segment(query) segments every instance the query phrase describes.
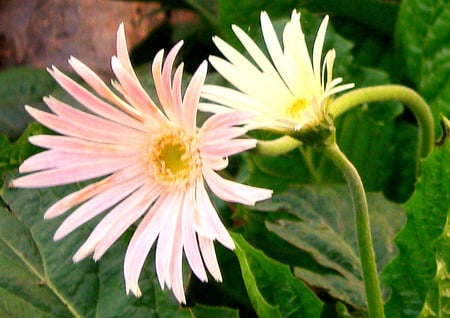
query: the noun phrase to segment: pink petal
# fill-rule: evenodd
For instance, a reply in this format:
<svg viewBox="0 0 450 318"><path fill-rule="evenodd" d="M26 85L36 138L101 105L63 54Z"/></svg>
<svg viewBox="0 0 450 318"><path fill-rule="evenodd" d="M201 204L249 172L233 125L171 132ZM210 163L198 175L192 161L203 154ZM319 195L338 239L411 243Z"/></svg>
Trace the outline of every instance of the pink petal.
<svg viewBox="0 0 450 318"><path fill-rule="evenodd" d="M163 194L156 202L140 223L133 235L126 252L124 264L124 272L127 295L130 291L135 295L139 297L141 294L138 284L139 277L146 258L156 238L163 229L163 226L169 216L166 208L168 205L168 194Z"/></svg>
<svg viewBox="0 0 450 318"><path fill-rule="evenodd" d="M164 212L159 210L159 213L166 213L170 210L170 217L166 218L159 235L158 242L156 249L156 255L155 262L156 270L161 288L164 288L165 283L170 289L172 286L172 279L177 279L177 273L171 272L171 265L173 261L172 258L177 255L177 248L176 243L181 244L181 234L182 236L181 228L177 226L180 222L182 205L184 198L184 193L170 193L167 204L164 208Z"/></svg>
<svg viewBox="0 0 450 318"><path fill-rule="evenodd" d="M145 185L139 190L143 195L141 198L137 197L130 199L128 213L123 212L121 217L117 219L118 221L107 233L102 241L97 245L93 256L94 260L99 260L107 250L123 233L145 213L149 210L151 206L160 194L161 190L158 185Z"/></svg>
<svg viewBox="0 0 450 318"><path fill-rule="evenodd" d="M224 179L217 174L209 168L203 167L202 171L206 181L208 185L214 193L217 196L223 200L231 202L235 202L250 205L254 205L258 201L264 200L270 198L272 194L271 190L253 187L245 185L239 183Z"/></svg>
<svg viewBox="0 0 450 318"><path fill-rule="evenodd" d="M203 125L200 130L200 134L210 131L219 131L223 128L227 128L233 126L247 123L249 119L253 118L255 115L255 113L245 112L229 112L225 113L215 114L208 118Z"/></svg>
<svg viewBox="0 0 450 318"><path fill-rule="evenodd" d="M87 66L76 58L71 56L69 60L69 63L75 71L87 84L93 88L96 93L110 102L129 115L141 122L143 118L143 114L139 113L136 109L131 106L114 93L112 91L103 81L100 77ZM119 111L113 108L109 110L116 114L119 120L115 120L128 125L131 127L143 130L139 121L133 122L127 117ZM114 118L109 116L111 115L103 114L104 117L111 119Z"/></svg>
<svg viewBox="0 0 450 318"><path fill-rule="evenodd" d="M202 156L202 164L212 169L213 170L221 170L225 169L228 165L228 158L222 158L214 156L212 157Z"/></svg>
<svg viewBox="0 0 450 318"><path fill-rule="evenodd" d="M173 64L177 54L183 44L183 41L180 41L170 50L165 60L164 65L162 65L163 55L163 51L160 51L155 58L152 66L152 70L156 92L160 100L165 113L169 116L172 121L179 123L179 109L177 110L176 102L178 101L178 96L175 101L172 93L172 89L171 76Z"/></svg>
<svg viewBox="0 0 450 318"><path fill-rule="evenodd" d="M183 117L184 127L188 132L193 133L196 128L196 119L197 109L201 93L206 76L207 72L207 63L208 62L204 61L197 70L194 74L187 87L183 102L184 107L183 112Z"/></svg>
<svg viewBox="0 0 450 318"><path fill-rule="evenodd" d="M202 144L217 143L221 143L245 134L248 130L242 127L229 127L231 128L221 129L217 129L205 130L200 133L199 136Z"/></svg>
<svg viewBox="0 0 450 318"><path fill-rule="evenodd" d="M152 72L153 80L156 92L161 105L168 105L170 102L170 89L163 89L162 78L162 62L164 54L164 50L160 50L156 55L153 61L152 66ZM164 110L167 115L169 113L165 110Z"/></svg>
<svg viewBox="0 0 450 318"><path fill-rule="evenodd" d="M154 119L159 121L164 120L163 117L155 103L151 99L145 91L138 80L130 73L126 69L120 62L117 57L112 57L111 62L112 68L116 76L119 81L128 101L142 113L149 114Z"/></svg>
<svg viewBox="0 0 450 318"><path fill-rule="evenodd" d="M127 181L105 190L80 206L68 217L65 220L58 228L54 235L54 240L59 240L83 224L87 222L107 209L113 206L133 192L143 183L144 177L140 176L138 177Z"/></svg>
<svg viewBox="0 0 450 318"><path fill-rule="evenodd" d="M195 222L193 222L193 216L195 219L197 209L195 209L195 194L193 188L189 188L183 203L182 218L182 229L183 243L185 254L190 267L194 273L201 281L206 282L207 280L207 275L204 267L203 262L198 245L197 237L195 229Z"/></svg>
<svg viewBox="0 0 450 318"><path fill-rule="evenodd" d="M20 173L50 169L61 168L80 167L80 165L90 164L95 165L95 164L116 165L130 164L136 162L136 154L119 153L115 154L101 153L71 153L55 150L49 150L37 154L30 157L23 162L19 168Z"/></svg>
<svg viewBox="0 0 450 318"><path fill-rule="evenodd" d="M130 165L130 163L121 159L117 160L112 160L106 163L101 161L95 162L82 162L77 165L73 165L68 167L55 168L55 169L38 172L21 177L18 178L12 181L12 187L18 187L31 188L48 187L73 183L76 182L83 181L113 173L113 172Z"/></svg>
<svg viewBox="0 0 450 318"><path fill-rule="evenodd" d="M74 262L78 262L86 257L94 251L100 243L114 227L124 227L124 225L130 225L136 221L146 210L148 206L142 205L142 199L148 192L148 187L143 186L113 208L100 222L95 228L83 245L78 250L73 257ZM110 245L114 242L109 239L105 243Z"/></svg>
<svg viewBox="0 0 450 318"><path fill-rule="evenodd" d="M225 157L233 155L255 147L257 142L255 139L236 139L232 140L228 140L225 144L224 142L220 143L212 143L204 145L201 145L201 153L207 156L212 156Z"/></svg>
<svg viewBox="0 0 450 318"><path fill-rule="evenodd" d="M53 204L45 213L44 218L48 219L56 217L64 213L71 208L91 198L96 195L130 179L134 178L139 175L142 175L142 168L139 166L131 166L116 172L110 176L89 185L77 191L70 194Z"/></svg>
<svg viewBox="0 0 450 318"><path fill-rule="evenodd" d="M220 268L218 264L216 255L213 242L210 238L205 237L199 234L198 237L199 243L203 258L207 268L210 273L216 281L221 282L222 278Z"/></svg>
<svg viewBox="0 0 450 318"><path fill-rule="evenodd" d="M77 83L53 66L52 70L48 69L49 72L60 85L71 95L88 109L97 114L116 122L136 128L140 129L142 128L141 124L131 117L108 104L100 99Z"/></svg>
<svg viewBox="0 0 450 318"><path fill-rule="evenodd" d="M136 153L137 149L132 145L126 144L124 145L114 144L93 142L74 137L50 135L37 135L29 137L30 143L37 146L50 149L56 149L61 152L82 153L100 153L113 155L118 154L122 155L127 154Z"/></svg>
<svg viewBox="0 0 450 318"><path fill-rule="evenodd" d="M200 233L198 234L213 240L217 239L220 243L226 247L231 250L235 248L234 242L219 217L216 210L212 204L209 198L205 188L203 182L198 182L196 186L196 199L198 208L194 216L194 220L196 231Z"/></svg>
<svg viewBox="0 0 450 318"><path fill-rule="evenodd" d="M78 118L72 119L65 119L43 111L27 106L25 107L28 113L39 122L51 129L62 134L79 137L85 139L99 142L110 143L116 143L135 142L142 138L142 135L135 134L129 135L120 133L121 129L116 126L115 130L107 130L102 121L97 118L82 118L85 116L78 116ZM117 126L121 128L126 126Z"/></svg>
<svg viewBox="0 0 450 318"><path fill-rule="evenodd" d="M117 55L118 58L120 62L130 74L134 75L133 77L137 78L135 74L129 57L126 39L124 25L122 21L119 26L117 33L116 47Z"/></svg>

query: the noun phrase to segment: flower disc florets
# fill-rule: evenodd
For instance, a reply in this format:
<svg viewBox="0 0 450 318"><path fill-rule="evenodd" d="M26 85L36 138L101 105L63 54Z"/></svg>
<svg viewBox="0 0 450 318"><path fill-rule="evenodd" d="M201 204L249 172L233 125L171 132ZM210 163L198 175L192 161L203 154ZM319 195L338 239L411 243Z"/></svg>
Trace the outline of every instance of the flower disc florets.
<svg viewBox="0 0 450 318"><path fill-rule="evenodd" d="M167 191L184 188L193 184L201 175L201 167L200 146L198 136L194 135L188 135L184 130L177 128L167 128L167 129L151 138L148 148L149 150L147 157L147 168L154 178L155 182L159 183L165 187Z"/></svg>

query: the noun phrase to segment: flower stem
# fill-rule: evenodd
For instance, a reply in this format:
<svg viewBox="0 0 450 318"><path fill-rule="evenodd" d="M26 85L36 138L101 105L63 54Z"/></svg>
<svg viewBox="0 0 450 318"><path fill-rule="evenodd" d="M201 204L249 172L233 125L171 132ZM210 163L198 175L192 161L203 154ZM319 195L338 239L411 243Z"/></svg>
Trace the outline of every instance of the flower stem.
<svg viewBox="0 0 450 318"><path fill-rule="evenodd" d="M378 86L368 87L353 90L339 97L329 105L329 110L335 118L350 109L361 104L373 102L378 102L390 100L396 100L405 104L414 114L418 123L419 131L418 151L420 157L426 157L432 151L434 144L434 123L432 114L428 105L421 96L411 89L400 85L382 85Z"/></svg>
<svg viewBox="0 0 450 318"><path fill-rule="evenodd" d="M363 278L368 306L369 318L384 318L383 304L377 272L375 258L370 229L368 207L364 188L360 177L356 169L353 165L346 157L339 148L334 141L324 146L324 151L342 173L347 181L353 202L355 214L357 237Z"/></svg>

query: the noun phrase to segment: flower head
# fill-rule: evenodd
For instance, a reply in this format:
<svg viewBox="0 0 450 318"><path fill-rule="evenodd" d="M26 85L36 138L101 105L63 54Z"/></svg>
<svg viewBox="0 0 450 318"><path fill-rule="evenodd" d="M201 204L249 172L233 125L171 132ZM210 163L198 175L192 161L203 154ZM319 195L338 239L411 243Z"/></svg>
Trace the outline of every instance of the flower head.
<svg viewBox="0 0 450 318"><path fill-rule="evenodd" d="M74 70L96 93L88 91L54 67L49 71L56 81L86 109L80 110L51 97L44 99L52 114L27 106L27 110L37 121L62 135L40 135L30 137L30 143L48 149L25 160L19 168L22 173L33 172L13 180L12 186L30 188L49 187L102 177L99 181L94 182L54 203L45 213L45 218L53 218L75 208L56 231L54 237L57 241L101 213L106 214L73 257L74 261L78 261L93 253L93 259L98 260L119 237L136 221L141 220L127 248L124 263L124 273L127 292L141 296L138 281L144 262L152 245L156 244L156 272L161 288L167 287L171 289L179 302L185 302L182 274L182 259L183 251L194 274L202 281L207 281L207 270L217 281L222 279L213 244L215 239L229 249L235 248L233 241L220 219L208 196L205 184L220 198L227 201L252 205L271 196L271 191L247 186L224 179L215 172L227 166L227 157L255 146L256 140L235 138L246 132L244 128L235 126L246 123L253 114L239 112L214 115L207 119L201 128L196 127L197 108L207 69L206 62L202 63L191 79L183 96L181 91L183 63L172 73L173 64L182 42L171 48L163 64L163 50L157 54L152 65L152 72L160 108L144 91L131 65L127 49L123 24L117 32L117 56L111 57L112 68L117 79L113 84L119 95L111 89L87 66L72 56L69 61Z"/></svg>
<svg viewBox="0 0 450 318"><path fill-rule="evenodd" d="M226 59L210 56L210 62L219 73L234 86L237 90L214 85L206 85L202 96L223 106L205 104L201 106L202 110L210 111L216 113L225 112L231 109L243 111L255 111L261 114L253 120L252 128L263 128L282 131L298 130L304 125L320 121L327 111L327 101L330 96L346 89L353 87L354 84L340 85L342 78L332 79L332 70L335 57L335 50L327 51L321 68L322 52L328 20L328 15L324 18L321 24L314 44L312 62L310 57L300 23L300 13L294 10L291 16L291 20L285 25L282 37L284 47L282 47L272 24L266 12L261 12L261 26L266 48L271 60L264 53L244 31L235 25L231 27L253 61L248 59L220 38L214 36L213 41Z"/></svg>

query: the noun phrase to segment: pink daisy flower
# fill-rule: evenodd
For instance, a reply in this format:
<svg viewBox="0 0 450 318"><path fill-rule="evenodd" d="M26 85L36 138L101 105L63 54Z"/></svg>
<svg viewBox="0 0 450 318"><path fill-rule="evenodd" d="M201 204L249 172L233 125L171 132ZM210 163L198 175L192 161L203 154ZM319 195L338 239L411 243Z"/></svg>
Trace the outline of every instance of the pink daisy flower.
<svg viewBox="0 0 450 318"><path fill-rule="evenodd" d="M168 287L180 303L186 303L182 275L182 258L183 252L194 274L202 281L207 281L207 270L216 281L221 281L221 274L214 248L214 240L218 241L229 249L234 249L234 243L208 196L205 183L214 194L226 201L252 205L256 202L271 197L272 191L244 185L224 179L215 172L228 166L227 157L254 147L257 141L251 139L237 139L247 131L235 125L245 124L254 114L240 112L212 115L201 128L196 128L196 113L207 70L206 61L199 66L182 96L182 80L183 64L179 65L172 78L172 67L182 42L175 45L168 54L163 64L163 50L154 57L152 72L160 108L143 89L131 65L127 49L124 28L121 24L117 34L117 56L112 57L111 64L117 81L111 82L119 94L114 93L92 70L72 56L68 62L78 74L97 94L87 90L54 67L49 72L64 89L87 109L82 111L51 97L43 99L53 113L48 113L26 105L27 112L39 122L62 135L39 135L30 137L30 143L48 149L23 161L19 169L21 173L33 172L12 181L13 187L36 188L62 185L100 177L105 177L59 200L46 211L44 218L54 218L74 208L72 212L59 227L54 236L55 241L61 239L83 224L100 214L108 211L73 257L74 262L78 262L93 253L94 260L98 260L119 237L135 222L140 221L127 249L124 262L125 290L139 297L141 293L138 282L143 265L152 245L156 244L156 272L161 288Z"/></svg>

